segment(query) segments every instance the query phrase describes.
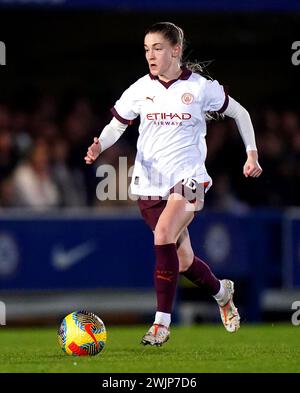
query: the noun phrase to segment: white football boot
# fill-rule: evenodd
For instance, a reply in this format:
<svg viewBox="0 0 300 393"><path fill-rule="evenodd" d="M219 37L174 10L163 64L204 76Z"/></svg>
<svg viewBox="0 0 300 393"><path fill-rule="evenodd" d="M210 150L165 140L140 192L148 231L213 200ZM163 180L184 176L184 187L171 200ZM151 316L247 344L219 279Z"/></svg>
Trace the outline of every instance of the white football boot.
<svg viewBox="0 0 300 393"><path fill-rule="evenodd" d="M161 345L168 341L170 335L170 331L166 326L159 324L153 324L146 334L143 337L141 343L145 345L158 346L163 346Z"/></svg>
<svg viewBox="0 0 300 393"><path fill-rule="evenodd" d="M238 311L233 302L234 287L234 283L227 279L222 279L221 282L225 290L225 295L223 300L218 302L220 312L222 321L224 326L227 331L231 333L235 332L239 329L240 325L240 317Z"/></svg>

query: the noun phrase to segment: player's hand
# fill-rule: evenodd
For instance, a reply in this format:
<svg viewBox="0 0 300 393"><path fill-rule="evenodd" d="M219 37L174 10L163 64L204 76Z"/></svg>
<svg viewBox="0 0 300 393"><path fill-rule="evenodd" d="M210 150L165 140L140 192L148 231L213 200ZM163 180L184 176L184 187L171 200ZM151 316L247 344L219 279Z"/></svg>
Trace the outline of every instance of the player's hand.
<svg viewBox="0 0 300 393"><path fill-rule="evenodd" d="M245 177L256 177L256 178L260 176L262 172L262 169L259 163L258 162L258 156L257 151L249 151L247 160L243 168L243 173Z"/></svg>
<svg viewBox="0 0 300 393"><path fill-rule="evenodd" d="M87 155L85 157L86 164L92 164L99 156L101 152L101 146L98 138L96 137L94 137L94 141L92 145L90 145L87 151Z"/></svg>

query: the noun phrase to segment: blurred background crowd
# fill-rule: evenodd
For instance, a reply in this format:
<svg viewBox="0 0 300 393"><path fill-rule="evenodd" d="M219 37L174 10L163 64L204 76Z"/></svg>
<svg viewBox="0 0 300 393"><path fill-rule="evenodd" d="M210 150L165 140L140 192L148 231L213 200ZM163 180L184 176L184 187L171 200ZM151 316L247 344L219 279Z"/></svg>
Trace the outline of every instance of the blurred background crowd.
<svg viewBox="0 0 300 393"><path fill-rule="evenodd" d="M109 107L97 112L93 103L88 97L72 95L61 100L57 97L45 95L27 96L25 100L21 100L18 105L5 102L0 103L0 207L22 207L39 208L93 206L105 207L110 201L100 203L96 196L97 179L96 171L99 164L109 163L119 170L118 163L119 156L127 156L129 168L134 162L138 123L129 128L117 144L105 152L93 167L85 165L84 158L86 151L94 136L98 136L102 128L110 119ZM300 121L298 112L290 110L278 110L270 107L251 113L256 135L261 164L265 172L260 180L243 179L242 169L246 156L242 141L234 121L228 118L209 122L207 138L208 147L207 168L214 181L214 187L207 197L208 206L218 210L239 211L247 210L251 206L259 207L265 205L272 207L297 206L300 200L300 171L298 163L300 158ZM129 201L111 201L115 204L133 203Z"/></svg>

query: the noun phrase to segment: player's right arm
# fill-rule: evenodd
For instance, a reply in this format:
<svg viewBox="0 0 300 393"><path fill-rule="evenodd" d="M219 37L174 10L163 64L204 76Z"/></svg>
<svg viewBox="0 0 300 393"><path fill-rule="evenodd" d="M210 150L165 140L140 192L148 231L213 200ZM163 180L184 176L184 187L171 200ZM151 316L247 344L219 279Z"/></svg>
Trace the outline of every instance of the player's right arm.
<svg viewBox="0 0 300 393"><path fill-rule="evenodd" d="M122 123L114 117L109 124L105 126L102 132L99 137L94 137L94 141L88 148L87 153L85 157L86 164L92 164L99 156L102 152L113 145L121 136L126 129L128 125Z"/></svg>
<svg viewBox="0 0 300 393"><path fill-rule="evenodd" d="M145 79L148 80L149 76L140 79L123 92L123 94L112 109L113 118L109 124L105 126L99 138L95 137L93 144L89 146L85 158L86 164L92 164L99 156L102 152L111 146L119 139L126 129L128 125L132 124L134 119L136 119L140 113L140 107L141 85L143 86Z"/></svg>

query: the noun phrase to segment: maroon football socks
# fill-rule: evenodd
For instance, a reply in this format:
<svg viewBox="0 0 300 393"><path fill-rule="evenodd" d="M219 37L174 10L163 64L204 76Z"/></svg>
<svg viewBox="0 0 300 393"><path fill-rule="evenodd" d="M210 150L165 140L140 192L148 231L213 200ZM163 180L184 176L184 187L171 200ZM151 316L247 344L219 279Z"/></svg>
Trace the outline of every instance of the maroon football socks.
<svg viewBox="0 0 300 393"><path fill-rule="evenodd" d="M195 256L192 265L184 272L182 274L196 285L205 289L210 295L214 296L219 292L220 288L220 282L215 276L212 272L208 265L199 258Z"/></svg>
<svg viewBox="0 0 300 393"><path fill-rule="evenodd" d="M155 286L157 298L157 311L168 313L172 313L173 302L175 297L178 280L179 272L179 262L175 243L170 243L172 244L156 245L155 244L156 263L154 281L155 279Z"/></svg>
<svg viewBox="0 0 300 393"><path fill-rule="evenodd" d="M154 278L157 298L157 311L165 313L172 313L173 304L175 297L179 274L179 263L176 246L173 242L172 244L155 245L156 263ZM197 257L195 255L193 262L189 268L184 272L182 274L196 285L205 289L212 296L216 295L220 289L220 281L215 276L207 264Z"/></svg>

